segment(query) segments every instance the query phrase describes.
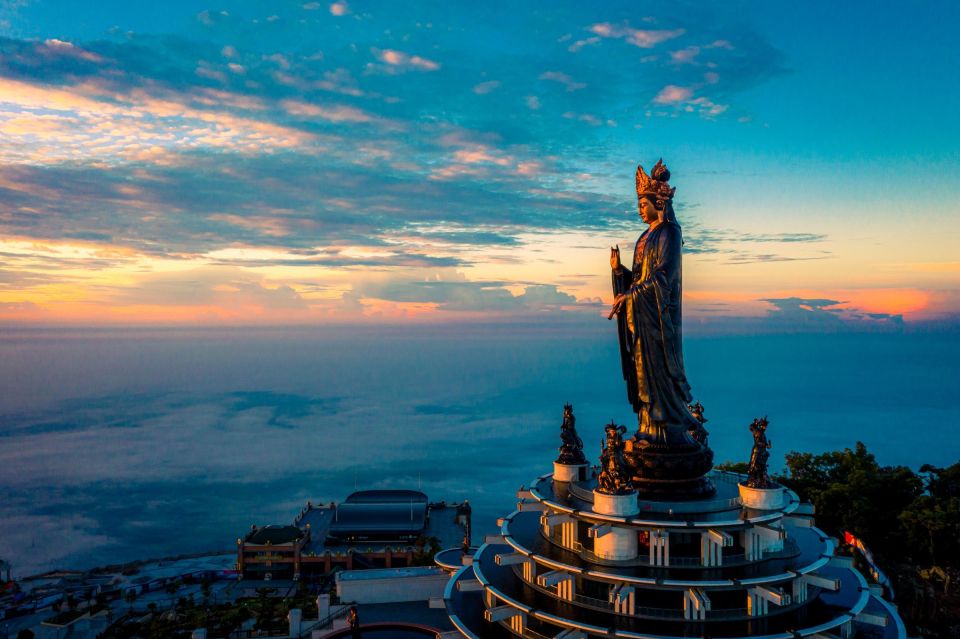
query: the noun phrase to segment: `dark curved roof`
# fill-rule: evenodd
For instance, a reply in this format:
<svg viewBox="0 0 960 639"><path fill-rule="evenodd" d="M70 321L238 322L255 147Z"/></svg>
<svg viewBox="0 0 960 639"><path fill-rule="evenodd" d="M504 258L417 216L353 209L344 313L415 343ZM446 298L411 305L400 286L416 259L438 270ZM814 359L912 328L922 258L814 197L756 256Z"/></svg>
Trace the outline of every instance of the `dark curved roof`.
<svg viewBox="0 0 960 639"><path fill-rule="evenodd" d="M427 495L419 491L398 489L396 490L368 490L358 491L353 493L347 497L344 503L402 503L406 504L412 501L416 503L420 502L427 503Z"/></svg>
<svg viewBox="0 0 960 639"><path fill-rule="evenodd" d="M300 538L305 534L297 527L290 525L269 525L249 532L245 542L255 545L264 545L268 543L275 545L290 543Z"/></svg>
<svg viewBox="0 0 960 639"><path fill-rule="evenodd" d="M427 497L423 492L408 490L368 490L355 492L336 508L336 512L328 533L333 539L381 539L381 540L414 538L424 531L427 521Z"/></svg>

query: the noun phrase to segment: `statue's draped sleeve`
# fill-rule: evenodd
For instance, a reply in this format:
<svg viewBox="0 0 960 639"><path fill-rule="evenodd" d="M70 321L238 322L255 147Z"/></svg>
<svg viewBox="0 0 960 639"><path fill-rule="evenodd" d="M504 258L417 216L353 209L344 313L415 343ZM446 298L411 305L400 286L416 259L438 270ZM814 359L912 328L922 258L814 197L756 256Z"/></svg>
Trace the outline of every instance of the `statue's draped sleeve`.
<svg viewBox="0 0 960 639"><path fill-rule="evenodd" d="M633 348L633 337L628 324L627 315L630 301L626 300L617 315L617 323L621 363L623 376L626 382L628 398L635 412L639 412L640 406L638 402L637 381L637 375L635 366ZM614 296L625 295L629 294L634 278L633 272L622 265L617 269L612 271L612 285Z"/></svg>

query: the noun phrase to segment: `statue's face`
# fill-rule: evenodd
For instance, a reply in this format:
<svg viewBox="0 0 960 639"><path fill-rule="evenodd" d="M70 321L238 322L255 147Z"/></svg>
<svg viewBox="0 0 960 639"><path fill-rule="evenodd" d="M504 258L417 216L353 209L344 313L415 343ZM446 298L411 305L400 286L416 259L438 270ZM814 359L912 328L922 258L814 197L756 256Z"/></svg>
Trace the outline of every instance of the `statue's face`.
<svg viewBox="0 0 960 639"><path fill-rule="evenodd" d="M646 223L651 224L655 222L659 219L659 213L653 203L647 197L641 197L638 202L638 208L640 216Z"/></svg>

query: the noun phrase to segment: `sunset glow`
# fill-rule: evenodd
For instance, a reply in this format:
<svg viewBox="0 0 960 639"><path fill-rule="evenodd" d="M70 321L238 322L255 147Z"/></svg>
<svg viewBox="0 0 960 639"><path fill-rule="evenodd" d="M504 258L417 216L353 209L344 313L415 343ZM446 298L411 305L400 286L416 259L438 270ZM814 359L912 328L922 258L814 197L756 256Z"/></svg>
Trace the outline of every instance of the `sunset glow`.
<svg viewBox="0 0 960 639"><path fill-rule="evenodd" d="M543 22L537 30L515 30L468 10L436 6L411 12L388 3L297 4L282 8L244 3L224 10L175 1L160 14L127 11L111 1L81 21L42 3L10 3L0 10L0 321L9 324L316 324L354 322L491 321L535 317L549 310L564 316L601 317L610 301L608 251L616 243L628 256L643 225L636 217L632 178L636 163L651 164L662 155L672 169L685 241L685 310L695 326L752 317L789 329L807 313L847 324L954 322L960 310L960 267L955 259L960 230L956 118L947 117L959 89L940 78L954 72L936 52L949 36L933 12L920 17L928 49L887 52L885 34L901 28L849 7L846 21L862 19L877 50L857 51L808 7L791 7L792 19L759 5L749 21L705 7L639 14L631 2L597 9L558 8L549 20L533 9L516 20ZM891 74L902 80L903 101L869 100ZM818 37L793 38L785 25L816 22ZM913 95L925 95L924 117L915 117ZM856 80L832 63L842 57Z"/></svg>

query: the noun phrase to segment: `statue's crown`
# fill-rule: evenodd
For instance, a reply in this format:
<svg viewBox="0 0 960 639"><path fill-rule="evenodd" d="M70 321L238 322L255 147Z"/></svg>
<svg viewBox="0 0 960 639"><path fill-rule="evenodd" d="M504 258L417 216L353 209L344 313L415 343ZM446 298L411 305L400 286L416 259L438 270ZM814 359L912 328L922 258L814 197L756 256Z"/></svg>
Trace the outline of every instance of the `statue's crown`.
<svg viewBox="0 0 960 639"><path fill-rule="evenodd" d="M668 183L670 176L670 172L660 158L654 166L649 176L644 170L642 165L638 165L636 173L636 190L638 198L644 196L650 196L664 201L672 200L675 191L675 187L670 187Z"/></svg>

